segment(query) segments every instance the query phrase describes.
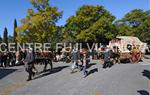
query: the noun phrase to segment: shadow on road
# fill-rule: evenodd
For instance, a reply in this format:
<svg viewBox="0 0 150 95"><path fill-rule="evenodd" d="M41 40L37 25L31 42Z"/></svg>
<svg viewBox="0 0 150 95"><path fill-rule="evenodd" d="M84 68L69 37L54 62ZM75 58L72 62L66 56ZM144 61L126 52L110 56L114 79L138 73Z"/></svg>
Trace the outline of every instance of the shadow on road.
<svg viewBox="0 0 150 95"><path fill-rule="evenodd" d="M140 90L136 92L140 93L140 95L149 95L149 92L145 90Z"/></svg>
<svg viewBox="0 0 150 95"><path fill-rule="evenodd" d="M70 67L68 66L62 66L54 68L52 69L53 70L49 69L44 72L40 72L42 73L38 76L33 79L36 79L40 78L46 76L47 76L51 74L57 73L58 72L65 68Z"/></svg>
<svg viewBox="0 0 150 95"><path fill-rule="evenodd" d="M149 70L145 70L141 73L143 73L143 76L148 77L146 78L150 79L150 71Z"/></svg>
<svg viewBox="0 0 150 95"><path fill-rule="evenodd" d="M91 63L87 65L87 69L93 66L94 65L96 65L96 63Z"/></svg>
<svg viewBox="0 0 150 95"><path fill-rule="evenodd" d="M0 69L0 79L1 79L12 73L16 71L18 69Z"/></svg>
<svg viewBox="0 0 150 95"><path fill-rule="evenodd" d="M88 76L96 72L98 72L98 68L95 68L93 69L88 72Z"/></svg>
<svg viewBox="0 0 150 95"><path fill-rule="evenodd" d="M148 56L144 56L145 59L150 59L150 56L146 55Z"/></svg>

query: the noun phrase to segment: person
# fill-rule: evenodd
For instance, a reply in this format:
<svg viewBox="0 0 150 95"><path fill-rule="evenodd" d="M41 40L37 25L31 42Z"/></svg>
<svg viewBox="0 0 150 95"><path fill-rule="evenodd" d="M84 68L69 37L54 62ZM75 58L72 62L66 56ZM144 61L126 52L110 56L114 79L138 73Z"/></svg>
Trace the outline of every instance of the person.
<svg viewBox="0 0 150 95"><path fill-rule="evenodd" d="M1 53L1 67L5 68L4 67L4 53Z"/></svg>
<svg viewBox="0 0 150 95"><path fill-rule="evenodd" d="M83 65L82 63L83 68L83 72L84 78L88 75L88 71L85 69L87 69L87 65L89 61L88 62L88 57L87 52L83 52Z"/></svg>
<svg viewBox="0 0 150 95"><path fill-rule="evenodd" d="M72 70L71 73L73 73L75 68L77 67L79 69L78 61L80 60L80 53L76 47L75 46L71 53L72 59L72 64L73 62L71 69Z"/></svg>
<svg viewBox="0 0 150 95"><path fill-rule="evenodd" d="M33 60L34 62L34 57L32 51L33 50L29 48L27 51L27 54L25 59L24 60L25 67L26 73L27 71L29 75L28 76L27 82L28 81L32 80L32 76L36 75L34 74L36 73L31 70L34 68Z"/></svg>
<svg viewBox="0 0 150 95"><path fill-rule="evenodd" d="M10 52L8 54L8 62L9 64L7 65L12 66L13 66L13 54L14 53Z"/></svg>
<svg viewBox="0 0 150 95"><path fill-rule="evenodd" d="M119 63L118 64L120 63L120 51L118 47L117 46L113 46L112 52L113 64Z"/></svg>
<svg viewBox="0 0 150 95"><path fill-rule="evenodd" d="M18 65L20 61L21 57L20 51L17 51L15 54L16 58L15 65Z"/></svg>
<svg viewBox="0 0 150 95"><path fill-rule="evenodd" d="M107 47L105 52L104 55L104 61L103 68L111 67L113 65L111 61L113 60L111 60L112 56L112 50L111 49Z"/></svg>
<svg viewBox="0 0 150 95"><path fill-rule="evenodd" d="M7 60L8 56L6 52L5 52L3 56L3 61L5 69L8 65Z"/></svg>
<svg viewBox="0 0 150 95"><path fill-rule="evenodd" d="M12 61L12 65L15 66L16 59L15 52L13 52L12 55L13 56Z"/></svg>
<svg viewBox="0 0 150 95"><path fill-rule="evenodd" d="M0 67L4 67L3 66L2 56L3 56L1 52L0 53Z"/></svg>

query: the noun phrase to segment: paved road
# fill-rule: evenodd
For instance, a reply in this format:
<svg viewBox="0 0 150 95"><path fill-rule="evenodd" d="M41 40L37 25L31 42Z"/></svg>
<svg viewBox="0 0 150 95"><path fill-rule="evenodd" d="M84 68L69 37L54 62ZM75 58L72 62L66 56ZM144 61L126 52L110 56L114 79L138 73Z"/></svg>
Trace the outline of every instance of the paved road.
<svg viewBox="0 0 150 95"><path fill-rule="evenodd" d="M150 59L145 59L144 62L140 62L139 64L117 64L110 68L104 69L102 69L102 65L97 62L99 61L93 61L91 66L88 68L89 74L86 78L83 78L83 72L78 72L71 74L70 73L70 64L59 63L55 63L54 66L55 68L53 72L49 72L49 71L40 74L35 77L35 79L29 82L26 82L27 73L24 71L24 67L23 66L13 67L6 70L5 71L9 72L3 75L1 74L5 72L1 68L0 73L0 95L149 95L150 87ZM37 66L38 69L41 70L41 66ZM98 72L95 70L98 69Z"/></svg>

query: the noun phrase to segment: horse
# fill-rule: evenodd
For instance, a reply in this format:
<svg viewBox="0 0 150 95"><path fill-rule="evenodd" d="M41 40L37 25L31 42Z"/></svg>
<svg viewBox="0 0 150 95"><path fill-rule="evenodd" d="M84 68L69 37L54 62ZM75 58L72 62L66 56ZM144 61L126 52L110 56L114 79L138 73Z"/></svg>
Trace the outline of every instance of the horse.
<svg viewBox="0 0 150 95"><path fill-rule="evenodd" d="M53 61L53 56L52 52L36 52L35 55L34 64L44 63L42 64L44 64L44 68L43 71L46 71L47 65L49 64L52 71L53 67L52 59Z"/></svg>

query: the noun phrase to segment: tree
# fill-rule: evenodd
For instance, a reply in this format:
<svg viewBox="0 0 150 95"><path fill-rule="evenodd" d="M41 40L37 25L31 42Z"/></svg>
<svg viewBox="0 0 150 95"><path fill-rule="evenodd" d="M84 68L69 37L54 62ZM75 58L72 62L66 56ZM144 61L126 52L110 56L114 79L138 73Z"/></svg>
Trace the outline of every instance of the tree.
<svg viewBox="0 0 150 95"><path fill-rule="evenodd" d="M117 26L116 27L118 32L117 31L117 36L129 36L134 35L132 31L132 28L127 25L128 24L123 23L119 23L115 25Z"/></svg>
<svg viewBox="0 0 150 95"><path fill-rule="evenodd" d="M2 37L0 35L0 43L4 42L3 41Z"/></svg>
<svg viewBox="0 0 150 95"><path fill-rule="evenodd" d="M144 11L140 9L135 9L131 11L125 15L125 17L117 21L116 20L116 24L119 32L118 34L121 35L122 35L122 34L126 36L126 35L130 36L133 35L131 36L136 36L140 38L141 40L145 42L150 43L150 23L149 25L150 21L150 10L146 11Z"/></svg>
<svg viewBox="0 0 150 95"><path fill-rule="evenodd" d="M54 33L58 30L58 26L57 28L56 23L61 17L62 16L62 12L58 12L58 9L55 7L51 7L48 2L50 1L48 0L30 0L32 5L33 5L34 9L28 9L28 11L27 16L23 19L21 21L22 25L16 29L19 33L19 37L18 35L17 40L21 41L36 42L43 42L41 43L47 42L51 42L54 40L50 39Z"/></svg>
<svg viewBox="0 0 150 95"><path fill-rule="evenodd" d="M8 32L6 26L4 29L3 37L3 41L4 43L8 43Z"/></svg>
<svg viewBox="0 0 150 95"><path fill-rule="evenodd" d="M13 36L13 40L16 44L17 40L16 41L17 34L16 30L17 26L17 22L15 18L14 23L14 31Z"/></svg>
<svg viewBox="0 0 150 95"><path fill-rule="evenodd" d="M67 34L72 34L72 38L75 38L77 41L86 42L92 41L97 42L104 42L108 41L108 40L113 38L115 33L114 28L115 28L113 24L111 23L114 21L115 17L110 14L103 6L84 5L79 8L74 16L69 17L69 19L67 21L66 28L66 32L69 32L65 34L69 35Z"/></svg>
<svg viewBox="0 0 150 95"><path fill-rule="evenodd" d="M14 37L10 35L8 37L8 41L9 43L13 43L14 41Z"/></svg>
<svg viewBox="0 0 150 95"><path fill-rule="evenodd" d="M149 44L150 44L150 14L149 16L145 18L145 19L139 27L138 26L139 32L137 34L138 37L143 41Z"/></svg>
<svg viewBox="0 0 150 95"><path fill-rule="evenodd" d="M17 50L17 34L16 30L17 26L17 20L15 18L14 23L14 30L13 37L13 41L15 44L15 50ZM12 40L10 38L12 37L10 36L9 35L9 40Z"/></svg>
<svg viewBox="0 0 150 95"><path fill-rule="evenodd" d="M7 48L8 44L8 32L6 26L4 29L3 38L3 42L6 43L7 46L6 47L7 51L8 50L8 46Z"/></svg>

